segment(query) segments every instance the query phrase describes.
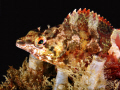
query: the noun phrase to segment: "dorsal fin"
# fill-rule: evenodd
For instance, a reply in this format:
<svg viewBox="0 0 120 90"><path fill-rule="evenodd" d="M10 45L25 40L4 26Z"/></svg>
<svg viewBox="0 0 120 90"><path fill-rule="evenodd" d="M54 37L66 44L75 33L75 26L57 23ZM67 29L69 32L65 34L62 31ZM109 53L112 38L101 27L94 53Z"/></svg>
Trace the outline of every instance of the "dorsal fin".
<svg viewBox="0 0 120 90"><path fill-rule="evenodd" d="M86 9L85 7L82 11L81 9L81 7L77 12L76 9L71 13L70 12L64 20L63 23L71 24L75 25L77 20L78 20L78 17L79 19L81 15L84 15L86 18L87 20L88 16L89 18L91 14L95 20L94 16L95 18L96 16L99 20L99 22L102 22L108 26L109 26L112 30L113 26L111 26L110 22L105 19L99 15L96 15L98 14L93 12L95 11L90 11L90 9L86 10ZM84 22L83 21L83 23L84 23Z"/></svg>

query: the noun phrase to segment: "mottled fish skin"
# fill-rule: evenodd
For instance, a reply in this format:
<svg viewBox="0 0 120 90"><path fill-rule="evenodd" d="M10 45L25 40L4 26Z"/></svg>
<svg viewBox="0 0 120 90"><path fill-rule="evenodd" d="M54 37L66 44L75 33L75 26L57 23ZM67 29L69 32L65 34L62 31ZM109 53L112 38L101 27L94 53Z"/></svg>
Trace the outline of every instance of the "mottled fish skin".
<svg viewBox="0 0 120 90"><path fill-rule="evenodd" d="M40 60L48 62L52 64L57 65L61 67L68 66L77 66L77 62L79 62L82 60L84 60L89 57L90 59L89 58L90 62L92 59L92 55L96 55L100 56L104 58L107 54L108 56L108 51L111 45L110 40L110 38L113 28L109 22L110 21L108 21L99 15L98 15L92 11L84 9L83 10L79 9L76 13L76 10L75 10L64 19L63 23L57 26L58 27L53 27L46 29L42 34L38 29L29 31L27 35L17 40L16 45L18 47L32 54L37 58Z"/></svg>

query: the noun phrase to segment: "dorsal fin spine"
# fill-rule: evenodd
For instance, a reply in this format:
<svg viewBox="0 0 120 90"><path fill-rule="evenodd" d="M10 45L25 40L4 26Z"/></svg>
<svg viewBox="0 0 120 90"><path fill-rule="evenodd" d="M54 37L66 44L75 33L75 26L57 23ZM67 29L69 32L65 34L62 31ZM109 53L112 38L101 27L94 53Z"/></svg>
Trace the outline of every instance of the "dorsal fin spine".
<svg viewBox="0 0 120 90"><path fill-rule="evenodd" d="M111 27L112 28L114 27L112 26L111 26L110 22L105 19L104 19L103 15L102 18L100 15L96 15L98 14L93 12L95 11L91 11L90 13L90 9L86 10L86 9L85 7L82 11L81 9L81 7L76 13L76 9L71 13L73 14L69 13L65 19L67 19L68 20L69 19L70 20L72 18L76 16L78 13L78 18L81 13L82 13L86 16L84 17L89 17L91 13L91 16L92 15L94 19L99 19L99 21L104 23ZM64 20L64 22L65 21L67 20ZM75 16L74 16L74 15L75 15Z"/></svg>
<svg viewBox="0 0 120 90"><path fill-rule="evenodd" d="M81 8L77 11L79 15L81 12Z"/></svg>

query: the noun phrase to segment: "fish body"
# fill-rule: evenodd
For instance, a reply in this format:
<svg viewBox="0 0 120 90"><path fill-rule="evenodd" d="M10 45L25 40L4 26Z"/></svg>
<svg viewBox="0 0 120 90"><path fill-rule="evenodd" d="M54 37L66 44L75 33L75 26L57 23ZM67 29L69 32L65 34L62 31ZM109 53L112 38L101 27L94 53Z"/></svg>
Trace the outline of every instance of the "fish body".
<svg viewBox="0 0 120 90"><path fill-rule="evenodd" d="M108 50L110 49L111 45L110 41L110 37L113 31L113 28L109 22L110 21L108 21L99 15L88 9L87 11L86 8L82 10L80 8L77 12L75 9L72 13L73 14L68 14L68 15L60 25L46 29L44 32L40 32L39 28L34 30L30 30L25 37L22 37L16 41L16 46L30 53L35 57L40 60L45 61L58 66L62 67L71 66L75 66L76 68L78 61L79 63L82 61L86 62L86 65L90 64L86 61L87 58L91 62L93 58L93 55L96 55L101 57L104 58L108 56Z"/></svg>

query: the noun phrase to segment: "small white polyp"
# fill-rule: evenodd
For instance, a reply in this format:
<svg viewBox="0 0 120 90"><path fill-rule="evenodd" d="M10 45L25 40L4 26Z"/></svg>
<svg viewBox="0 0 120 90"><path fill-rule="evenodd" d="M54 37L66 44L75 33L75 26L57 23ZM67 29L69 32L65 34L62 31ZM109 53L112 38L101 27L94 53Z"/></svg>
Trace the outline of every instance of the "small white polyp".
<svg viewBox="0 0 120 90"><path fill-rule="evenodd" d="M31 54L30 53L29 60L29 68L31 68L35 70L39 70L40 68L43 69L43 61L39 60L36 58Z"/></svg>
<svg viewBox="0 0 120 90"><path fill-rule="evenodd" d="M62 85L66 85L68 82L68 74L63 71L59 68L57 68L57 71L56 82L54 86L54 89L52 90L63 90L64 86ZM60 86L61 86L61 87L60 88Z"/></svg>
<svg viewBox="0 0 120 90"><path fill-rule="evenodd" d="M104 64L106 60L105 58L101 58L98 56L94 55L93 58L92 62L91 63L87 68L86 73L88 74L83 75L81 79L80 83L84 85L82 86L87 85L87 90L91 90L100 89L102 87L103 90L105 89L105 84L106 86L105 82L106 83L104 75ZM81 87L78 89L81 90ZM99 83L99 87L98 85ZM100 83L101 82L103 83Z"/></svg>

